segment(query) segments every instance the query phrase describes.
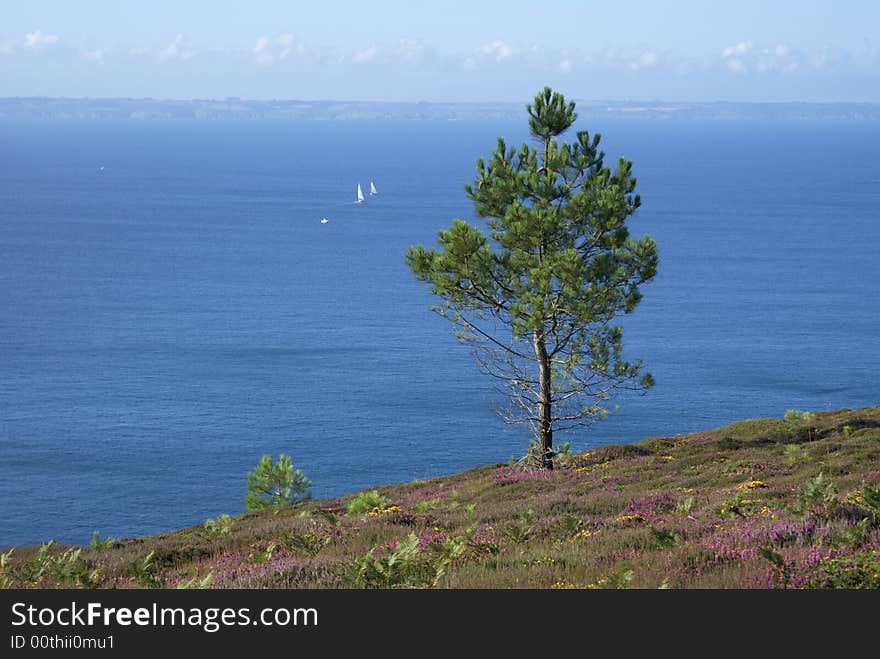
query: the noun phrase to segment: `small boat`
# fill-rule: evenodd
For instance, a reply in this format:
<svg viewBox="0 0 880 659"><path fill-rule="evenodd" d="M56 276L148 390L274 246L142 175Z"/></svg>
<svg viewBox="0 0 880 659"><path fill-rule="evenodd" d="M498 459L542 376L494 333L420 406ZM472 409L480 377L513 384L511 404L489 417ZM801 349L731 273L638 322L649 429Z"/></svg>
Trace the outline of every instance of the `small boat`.
<svg viewBox="0 0 880 659"><path fill-rule="evenodd" d="M360 184L358 182L357 191L357 202L355 203L362 203L364 200L364 195Z"/></svg>
<svg viewBox="0 0 880 659"><path fill-rule="evenodd" d="M326 224L330 221L325 217L323 217L320 221L321 224Z"/></svg>
<svg viewBox="0 0 880 659"><path fill-rule="evenodd" d="M373 182L371 180L370 185L370 196L373 196L378 194L378 192Z"/></svg>

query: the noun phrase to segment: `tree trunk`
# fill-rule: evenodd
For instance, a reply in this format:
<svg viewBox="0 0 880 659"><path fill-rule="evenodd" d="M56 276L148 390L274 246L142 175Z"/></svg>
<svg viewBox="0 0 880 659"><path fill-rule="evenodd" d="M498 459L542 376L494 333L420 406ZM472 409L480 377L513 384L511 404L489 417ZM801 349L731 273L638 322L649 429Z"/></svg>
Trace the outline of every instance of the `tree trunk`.
<svg viewBox="0 0 880 659"><path fill-rule="evenodd" d="M547 352L544 338L536 332L533 336L533 343L539 371L538 425L537 431L537 441L540 463L543 468L553 470L552 430L552 422L551 409L552 405L551 390L551 372L550 359Z"/></svg>

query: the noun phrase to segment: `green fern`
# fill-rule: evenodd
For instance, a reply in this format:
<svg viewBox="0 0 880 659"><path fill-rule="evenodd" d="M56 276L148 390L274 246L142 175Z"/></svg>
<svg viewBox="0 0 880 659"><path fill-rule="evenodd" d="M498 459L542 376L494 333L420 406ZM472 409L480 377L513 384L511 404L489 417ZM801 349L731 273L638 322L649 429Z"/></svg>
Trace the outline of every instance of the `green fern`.
<svg viewBox="0 0 880 659"><path fill-rule="evenodd" d="M99 531L95 530L92 535L89 546L94 549L101 551L105 551L111 548L116 541L112 536L108 536L103 539L100 539Z"/></svg>
<svg viewBox="0 0 880 659"><path fill-rule="evenodd" d="M209 572L206 576L201 578L197 575L188 580L181 581L173 587L176 589L205 589L209 587L213 580L213 573Z"/></svg>
<svg viewBox="0 0 880 659"><path fill-rule="evenodd" d="M349 503L346 510L349 515L355 515L369 512L377 508L381 509L389 506L389 500L378 492L378 490L370 490L372 491L363 492L356 494Z"/></svg>
<svg viewBox="0 0 880 659"><path fill-rule="evenodd" d="M791 510L797 514L805 514L811 512L827 516L837 501L837 489L833 482L825 480L823 472L808 480Z"/></svg>

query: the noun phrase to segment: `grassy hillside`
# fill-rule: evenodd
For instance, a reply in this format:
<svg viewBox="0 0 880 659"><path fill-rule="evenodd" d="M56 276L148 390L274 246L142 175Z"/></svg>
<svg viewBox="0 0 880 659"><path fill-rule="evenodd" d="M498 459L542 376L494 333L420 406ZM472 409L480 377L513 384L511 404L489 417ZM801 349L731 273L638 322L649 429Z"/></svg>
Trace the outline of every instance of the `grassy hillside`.
<svg viewBox="0 0 880 659"><path fill-rule="evenodd" d="M111 588L165 587L304 588L383 587L504 588L655 588L880 587L880 411L880 407L737 422L716 430L603 448L562 458L562 467L550 472L500 465L482 467L451 476L381 488L377 491L258 512L174 532L81 549L52 546L20 548L4 558L0 584L9 587L73 586Z"/></svg>

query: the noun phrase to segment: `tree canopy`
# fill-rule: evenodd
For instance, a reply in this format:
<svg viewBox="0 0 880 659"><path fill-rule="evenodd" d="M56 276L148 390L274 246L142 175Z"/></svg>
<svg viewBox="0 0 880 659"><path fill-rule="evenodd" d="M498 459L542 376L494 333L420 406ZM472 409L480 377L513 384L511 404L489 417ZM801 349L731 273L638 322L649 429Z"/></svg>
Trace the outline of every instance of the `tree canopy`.
<svg viewBox="0 0 880 659"><path fill-rule="evenodd" d="M267 507L292 504L311 498L310 488L313 484L299 469L294 471L291 456L280 454L276 463L272 462L271 455L262 455L256 468L247 474L246 488L248 493L245 499L246 510L255 510Z"/></svg>
<svg viewBox="0 0 880 659"><path fill-rule="evenodd" d="M579 130L570 144L557 141L576 121L575 104L547 87L527 106L529 130L537 146L524 143L514 150L501 137L488 162L478 159L476 180L465 188L479 218L485 220L485 231L458 218L439 234L439 248L411 247L405 257L410 268L443 301L432 308L455 325L455 337L471 345L478 364L504 387L510 404L503 414L508 421L527 423L534 429L534 457L543 468L553 468L553 432L587 424L608 415L610 397L619 389L647 390L654 382L650 374L642 373L642 362L623 359L622 331L615 318L633 311L641 299L640 285L654 278L658 261L656 244L648 235L633 240L625 221L641 206L630 162L620 157L613 170L605 164L599 135Z"/></svg>

